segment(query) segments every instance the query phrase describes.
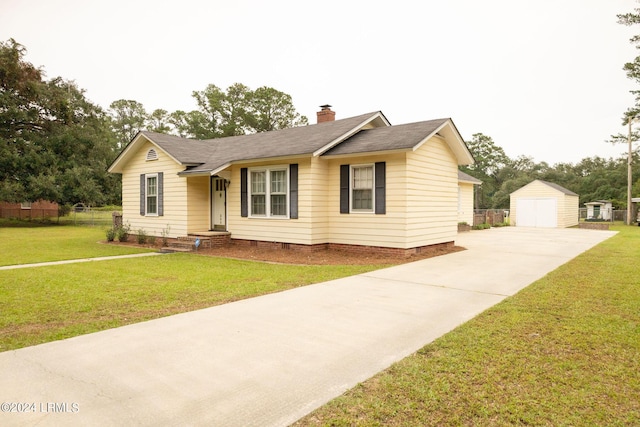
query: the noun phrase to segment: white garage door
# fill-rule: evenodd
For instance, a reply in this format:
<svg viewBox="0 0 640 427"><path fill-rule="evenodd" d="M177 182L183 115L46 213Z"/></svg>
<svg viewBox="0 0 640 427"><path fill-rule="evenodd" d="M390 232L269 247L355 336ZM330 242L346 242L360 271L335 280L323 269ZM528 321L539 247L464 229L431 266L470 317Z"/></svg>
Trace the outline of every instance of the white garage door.
<svg viewBox="0 0 640 427"><path fill-rule="evenodd" d="M516 226L531 227L557 227L557 199L553 198L518 198L516 205Z"/></svg>

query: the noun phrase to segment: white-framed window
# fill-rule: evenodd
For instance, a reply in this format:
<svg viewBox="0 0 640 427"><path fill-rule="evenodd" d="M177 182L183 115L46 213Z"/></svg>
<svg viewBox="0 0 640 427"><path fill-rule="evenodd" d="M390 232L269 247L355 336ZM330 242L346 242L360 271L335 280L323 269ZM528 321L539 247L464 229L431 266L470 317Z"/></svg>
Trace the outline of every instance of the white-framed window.
<svg viewBox="0 0 640 427"><path fill-rule="evenodd" d="M375 193L374 164L367 164L365 165L352 165L350 171L351 193L351 212L374 212L375 200L374 202Z"/></svg>
<svg viewBox="0 0 640 427"><path fill-rule="evenodd" d="M145 191L146 197L146 214L151 216L158 215L158 174L146 174L146 187Z"/></svg>
<svg viewBox="0 0 640 427"><path fill-rule="evenodd" d="M263 167L249 168L249 206L250 210L249 215L253 217L282 218L288 218L289 214L288 206L289 202L289 171L287 166L272 166L268 167Z"/></svg>

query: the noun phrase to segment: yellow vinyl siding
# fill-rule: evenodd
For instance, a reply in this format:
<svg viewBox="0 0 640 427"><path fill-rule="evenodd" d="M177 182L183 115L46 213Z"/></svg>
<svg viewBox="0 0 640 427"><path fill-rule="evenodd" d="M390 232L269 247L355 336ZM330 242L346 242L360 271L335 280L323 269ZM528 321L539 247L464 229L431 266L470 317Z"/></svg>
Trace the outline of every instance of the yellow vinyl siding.
<svg viewBox="0 0 640 427"><path fill-rule="evenodd" d="M310 167L308 176L305 182L305 194L299 188L299 203L302 207L304 197L304 209L305 215L310 215L310 244L320 244L328 242L330 234L329 217L329 212L331 208L329 205L329 188L327 182L327 178L329 175L329 162L325 159L314 157L310 159Z"/></svg>
<svg viewBox="0 0 640 427"><path fill-rule="evenodd" d="M151 143L146 142L133 156L123 169L122 188L123 222L130 225L132 234L136 234L141 228L149 235L160 236L165 228L170 224L170 237L185 235L187 231L186 193L186 180L177 175L183 168ZM164 216L140 216L140 174L153 174L163 172L163 196ZM147 152L154 147L158 155L158 160L146 161Z"/></svg>
<svg viewBox="0 0 640 427"><path fill-rule="evenodd" d="M459 195L458 218L458 222L465 222L470 225L473 225L473 208L474 185L469 183L460 182L458 185L459 187Z"/></svg>
<svg viewBox="0 0 640 427"><path fill-rule="evenodd" d="M239 165L231 167L231 185L227 193L228 201L228 227L233 239L240 239L303 244L312 244L312 221L313 211L311 189L312 185L311 178L311 161L308 157L304 159L294 159L283 162L269 162L253 163L249 165ZM240 210L240 171L242 167L251 167L285 165L294 164L298 163L298 219L270 218L242 218ZM290 210L290 202L286 210Z"/></svg>
<svg viewBox="0 0 640 427"><path fill-rule="evenodd" d="M336 158L313 157L309 156L277 161L237 164L229 167L230 183L227 192L227 223L232 239L254 240L308 245L328 243L390 247L403 249L453 241L457 233L458 211L458 193L457 164L454 154L442 138L435 136L414 151ZM132 155L123 170L123 210L125 223L130 224L132 233L142 228L150 235L159 236L170 225L170 237L184 236L188 233L207 230L211 228L210 176L181 177L177 174L185 169L152 143L146 142ZM243 167L286 166L298 163L298 219L241 217L240 171ZM340 166L344 164L354 165L373 164L384 161L386 166L385 199L385 214L351 212L347 214L340 214ZM140 174L163 173L164 216L141 216L139 212L140 192ZM149 148L156 148L158 160L145 161ZM470 185L470 198L474 188ZM290 211L290 199L286 209Z"/></svg>
<svg viewBox="0 0 640 427"><path fill-rule="evenodd" d="M564 195L564 209L562 222L564 225L564 227L570 227L578 225L579 221L579 196Z"/></svg>
<svg viewBox="0 0 640 427"><path fill-rule="evenodd" d="M406 182L405 153L380 156L354 157L330 160L328 181L325 177L324 183L328 186L329 243L378 246L398 248L407 248L406 241ZM358 213L340 214L340 165L345 164L355 165L362 164L371 164L381 161L386 162L386 214L364 213Z"/></svg>
<svg viewBox="0 0 640 427"><path fill-rule="evenodd" d="M454 241L457 233L458 180L457 173L457 162L455 156L443 139L438 137L433 137L421 146L418 150L407 154L407 173L408 177L407 202L407 247L415 247Z"/></svg>
<svg viewBox="0 0 640 427"><path fill-rule="evenodd" d="M195 177L181 178L182 180L186 180L187 196L187 231L190 233L205 231L210 229L210 176L196 176Z"/></svg>

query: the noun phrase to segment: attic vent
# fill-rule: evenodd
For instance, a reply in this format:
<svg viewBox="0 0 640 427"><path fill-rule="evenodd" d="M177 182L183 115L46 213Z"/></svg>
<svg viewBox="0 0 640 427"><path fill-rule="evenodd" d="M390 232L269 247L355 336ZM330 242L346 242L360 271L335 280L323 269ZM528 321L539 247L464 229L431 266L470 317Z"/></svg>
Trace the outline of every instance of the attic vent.
<svg viewBox="0 0 640 427"><path fill-rule="evenodd" d="M146 158L147 161L156 160L158 159L158 156L156 150L152 148L148 152Z"/></svg>

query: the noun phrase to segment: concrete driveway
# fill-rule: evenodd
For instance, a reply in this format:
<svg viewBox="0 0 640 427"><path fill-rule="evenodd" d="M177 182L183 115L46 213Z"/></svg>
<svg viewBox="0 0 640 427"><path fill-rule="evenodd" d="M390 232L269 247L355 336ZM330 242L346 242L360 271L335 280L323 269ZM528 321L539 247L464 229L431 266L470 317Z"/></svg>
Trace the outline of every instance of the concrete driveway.
<svg viewBox="0 0 640 427"><path fill-rule="evenodd" d="M0 403L3 401L0 426L137 425L285 426L506 298L584 251L615 234L606 230L501 228L460 234L457 244L469 250L391 268L206 309L0 354ZM20 410L30 413L4 412Z"/></svg>

